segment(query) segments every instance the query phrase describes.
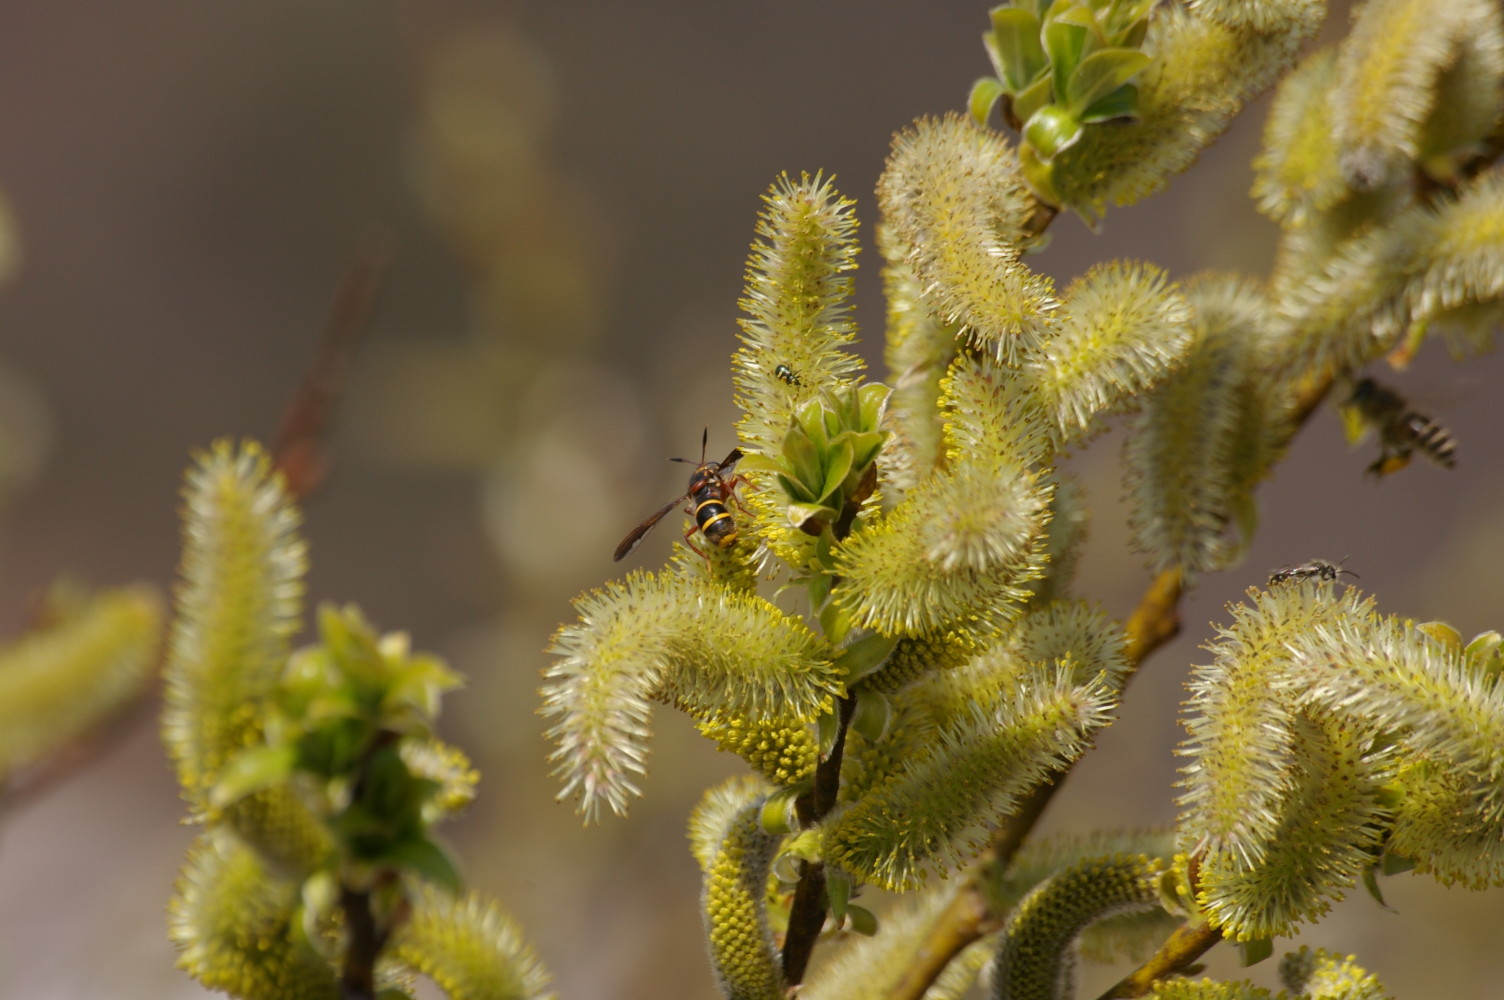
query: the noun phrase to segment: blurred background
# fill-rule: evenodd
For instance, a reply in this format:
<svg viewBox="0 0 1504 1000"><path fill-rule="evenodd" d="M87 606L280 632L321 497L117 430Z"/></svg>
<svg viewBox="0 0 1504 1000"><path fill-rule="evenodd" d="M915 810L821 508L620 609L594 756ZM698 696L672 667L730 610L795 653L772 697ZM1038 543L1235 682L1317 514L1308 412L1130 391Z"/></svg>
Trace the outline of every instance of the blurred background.
<svg viewBox="0 0 1504 1000"><path fill-rule="evenodd" d="M384 233L396 252L336 422L329 482L306 506L313 601L357 602L382 629L405 629L468 676L443 722L484 773L478 803L448 832L468 877L518 917L567 998L713 997L698 924L698 876L683 831L702 789L737 768L672 712L659 711L645 794L628 816L585 830L549 776L536 692L551 630L574 617L569 598L622 572L608 555L630 526L684 486L668 455L693 457L703 427L717 456L731 444L730 368L744 265L761 194L780 171L833 172L871 235L874 187L892 133L918 115L960 108L987 64L980 42L988 4L764 3L744 6L460 1L81 2L0 4L0 192L19 257L0 260L0 433L13 458L0 498L0 627L14 635L36 594L61 572L97 586L144 579L169 587L176 563L178 486L190 452L223 435L269 438L311 359L338 282L367 233ZM1343 557L1387 612L1450 620L1466 636L1503 624L1504 480L1499 356L1454 366L1435 343L1395 383L1455 433L1460 461L1452 472L1421 462L1380 483L1362 475L1377 448L1347 449L1334 411L1319 413L1261 493L1262 528L1242 568L1202 581L1183 604L1184 635L1148 662L1115 725L1051 807L1044 826L1060 831L1170 823L1181 686L1227 603L1279 565ZM143 706L107 755L0 812L0 998L195 997L202 991L173 967L163 909L191 830L155 733L156 703ZM1098 260L1132 254L1186 276L1204 267L1266 273L1276 232L1247 199L1265 104L1260 102L1171 192L1108 215L1099 234L1063 217L1038 265L1063 283ZM1504 973L1496 939L1504 898L1402 876L1384 883L1390 914L1358 890L1304 940L1355 954L1398 996L1485 996ZM1098 507L1078 589L1120 615L1131 609L1149 576L1125 546L1116 434L1075 460ZM879 260L867 249L856 281L866 357L879 361L882 323ZM663 528L630 558L656 567L679 532ZM1213 973L1235 969L1226 947L1211 958ZM1273 962L1251 975L1271 985Z"/></svg>

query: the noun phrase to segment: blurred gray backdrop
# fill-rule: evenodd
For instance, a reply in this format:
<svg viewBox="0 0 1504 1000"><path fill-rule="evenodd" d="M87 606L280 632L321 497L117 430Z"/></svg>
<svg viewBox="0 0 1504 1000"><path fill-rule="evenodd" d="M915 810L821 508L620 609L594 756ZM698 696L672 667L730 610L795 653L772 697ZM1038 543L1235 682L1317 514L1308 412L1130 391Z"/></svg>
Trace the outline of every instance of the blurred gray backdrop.
<svg viewBox="0 0 1504 1000"><path fill-rule="evenodd" d="M702 427L718 455L732 439L729 368L744 264L761 194L780 171L826 171L855 199L870 247L874 187L892 133L918 115L959 109L985 62L986 3L637 3L77 0L0 4L0 187L16 229L21 260L0 289L0 416L26 457L0 514L0 627L13 635L35 593L61 572L98 586L145 578L168 587L176 564L178 483L189 453L222 435L268 437L310 358L337 283L363 233L388 233L397 254L332 435L333 476L307 508L312 600L356 601L381 628L404 630L468 675L468 690L451 698L444 726L483 770L480 800L449 832L470 881L495 895L520 920L568 998L712 997L697 915L698 878L683 831L702 789L737 766L662 710L643 798L628 816L585 831L548 776L535 692L550 630L573 617L569 598L622 572L608 557L622 533L684 484L666 455L694 456ZM1185 635L1150 660L1114 726L1045 817L1049 830L1170 822L1181 685L1225 604L1279 565L1343 556L1388 612L1450 620L1466 635L1503 624L1504 488L1499 357L1456 366L1431 344L1399 384L1457 434L1459 466L1449 473L1422 462L1379 484L1361 475L1374 453L1346 449L1334 412L1319 413L1260 496L1262 528L1243 568L1202 581L1184 604ZM162 912L191 830L156 738L152 703L108 756L0 815L0 996L21 998L194 997L201 991L174 969ZM1142 256L1183 277L1203 268L1266 272L1275 235L1247 198L1265 105L1260 103L1170 192L1107 216L1099 234L1063 217L1039 266L1063 282L1098 260ZM1484 996L1504 972L1496 939L1504 898L1401 877L1385 883L1391 914L1358 891L1305 940L1355 954L1399 996ZM1079 589L1119 614L1131 608L1148 575L1125 547L1115 435L1075 461L1098 505ZM856 281L866 357L879 361L882 324L878 259L867 249ZM656 566L678 531L663 527L631 560ZM1235 969L1225 947L1211 960L1214 973Z"/></svg>

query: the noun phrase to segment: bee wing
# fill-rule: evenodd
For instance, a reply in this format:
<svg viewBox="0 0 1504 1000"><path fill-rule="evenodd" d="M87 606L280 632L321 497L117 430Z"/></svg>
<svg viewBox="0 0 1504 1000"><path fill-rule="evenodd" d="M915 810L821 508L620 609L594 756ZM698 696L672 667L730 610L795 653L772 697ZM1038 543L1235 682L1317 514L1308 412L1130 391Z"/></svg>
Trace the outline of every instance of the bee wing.
<svg viewBox="0 0 1504 1000"><path fill-rule="evenodd" d="M669 501L632 530L622 541L615 550L612 561L620 561L634 549L651 529L666 515L688 496L682 495Z"/></svg>
<svg viewBox="0 0 1504 1000"><path fill-rule="evenodd" d="M734 448L717 467L718 474L727 472L743 457L743 453L740 448Z"/></svg>

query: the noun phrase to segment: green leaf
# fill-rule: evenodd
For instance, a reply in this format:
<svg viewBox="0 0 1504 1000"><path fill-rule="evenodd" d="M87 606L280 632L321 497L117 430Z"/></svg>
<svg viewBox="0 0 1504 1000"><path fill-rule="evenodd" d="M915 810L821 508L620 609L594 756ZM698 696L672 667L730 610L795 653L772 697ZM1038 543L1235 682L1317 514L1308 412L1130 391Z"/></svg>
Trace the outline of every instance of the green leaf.
<svg viewBox="0 0 1504 1000"><path fill-rule="evenodd" d="M1082 124L1095 124L1112 121L1128 122L1137 120L1139 93L1137 86L1133 84L1127 84L1092 104L1081 113Z"/></svg>
<svg viewBox="0 0 1504 1000"><path fill-rule="evenodd" d="M1050 77L1046 75L1037 80L1023 91L1014 97L1012 109L1015 117L1020 121L1026 121L1041 108L1049 104L1053 95Z"/></svg>
<svg viewBox="0 0 1504 1000"><path fill-rule="evenodd" d="M764 800L759 813L759 824L764 832L775 835L780 835L794 832L800 828L795 801L811 787L807 780L792 786L776 790Z"/></svg>
<svg viewBox="0 0 1504 1000"><path fill-rule="evenodd" d="M1046 56L1040 40L1040 21L1030 10L1005 5L991 9L992 32L984 34L984 44L1001 80L1009 93L1017 94L1035 80L1046 67Z"/></svg>
<svg viewBox="0 0 1504 1000"><path fill-rule="evenodd" d="M1070 78L1074 75L1091 32L1091 22L1090 13L1079 7L1069 7L1058 16L1052 18L1045 24L1042 34L1044 46L1050 61L1050 77L1055 99L1060 101L1067 92Z"/></svg>
<svg viewBox="0 0 1504 1000"><path fill-rule="evenodd" d="M849 727L871 742L877 742L885 735L893 714L892 706L888 698L880 692L872 691L863 691L856 696L856 706Z"/></svg>
<svg viewBox="0 0 1504 1000"><path fill-rule="evenodd" d="M459 874L447 853L430 839L422 836L413 836L393 843L376 861L383 861L396 869L413 873L426 881L457 894L462 886Z"/></svg>
<svg viewBox="0 0 1504 1000"><path fill-rule="evenodd" d="M897 638L871 633L854 641L842 649L835 661L836 668L841 671L848 687L882 667L897 644Z"/></svg>
<svg viewBox="0 0 1504 1000"><path fill-rule="evenodd" d="M849 904L846 909L846 915L850 927L854 932L869 937L875 935L878 930L878 920L872 912L861 906L853 904Z"/></svg>
<svg viewBox="0 0 1504 1000"><path fill-rule="evenodd" d="M985 125L993 108L1006 92L1001 82L994 77L983 77L974 82L968 98L968 109L973 119L980 125Z"/></svg>
<svg viewBox="0 0 1504 1000"><path fill-rule="evenodd" d="M222 770L210 793L210 805L217 809L221 809L253 793L288 782L298 762L298 748L292 744L274 746L257 746L246 749L232 758Z"/></svg>
<svg viewBox="0 0 1504 1000"><path fill-rule="evenodd" d="M1367 892L1382 908L1391 912L1397 912L1385 902L1378 884L1376 866L1370 866L1363 871L1362 882Z"/></svg>
<svg viewBox="0 0 1504 1000"><path fill-rule="evenodd" d="M1128 83L1146 68L1150 61L1148 56L1136 50L1116 48L1097 51L1085 57L1067 83L1067 93L1061 102L1066 109L1079 117L1087 109Z"/></svg>
<svg viewBox="0 0 1504 1000"><path fill-rule="evenodd" d="M1065 109L1057 105L1046 105L1033 114L1024 125L1023 137L1027 144L1039 153L1040 158L1046 162L1053 160L1058 154L1078 142L1084 130L1082 123Z"/></svg>
<svg viewBox="0 0 1504 1000"><path fill-rule="evenodd" d="M846 915L847 908L855 886L854 881L850 875L838 869L831 868L826 870L826 890L830 913L838 927Z"/></svg>
<svg viewBox="0 0 1504 1000"><path fill-rule="evenodd" d="M1269 937L1239 942L1240 961L1245 968L1259 963L1270 957L1273 952L1273 942Z"/></svg>
<svg viewBox="0 0 1504 1000"><path fill-rule="evenodd" d="M849 441L842 441L827 453L827 463L819 499L824 501L837 495L853 468L854 458L853 450Z"/></svg>
<svg viewBox="0 0 1504 1000"><path fill-rule="evenodd" d="M803 530L813 527L819 529L835 521L839 516L840 512L830 507L816 503L801 503L788 504L787 513L789 523Z"/></svg>

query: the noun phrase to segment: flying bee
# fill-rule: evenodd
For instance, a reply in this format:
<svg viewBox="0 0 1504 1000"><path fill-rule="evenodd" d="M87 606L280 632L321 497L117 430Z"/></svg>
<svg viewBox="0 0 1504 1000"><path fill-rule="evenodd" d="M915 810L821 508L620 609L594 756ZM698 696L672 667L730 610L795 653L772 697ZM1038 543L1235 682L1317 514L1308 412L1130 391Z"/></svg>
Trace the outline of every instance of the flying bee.
<svg viewBox="0 0 1504 1000"><path fill-rule="evenodd" d="M1418 450L1436 463L1446 468L1454 468L1456 443L1449 431L1430 417L1416 410L1399 394L1369 378L1363 378L1356 383L1345 407L1357 417L1355 423L1377 430L1381 450L1379 458L1367 468L1366 472L1379 478L1399 470L1409 463L1412 452ZM1355 439L1362 435L1360 430L1348 436Z"/></svg>
<svg viewBox="0 0 1504 1000"><path fill-rule="evenodd" d="M804 383L801 377L787 364L779 364L774 371L774 376L791 386L803 386Z"/></svg>
<svg viewBox="0 0 1504 1000"><path fill-rule="evenodd" d="M1308 580L1313 579L1329 581L1335 581L1343 574L1358 577L1356 573L1342 568L1341 564L1336 564L1323 560L1313 560L1300 566L1280 568L1269 576L1268 585L1273 586L1294 580Z"/></svg>
<svg viewBox="0 0 1504 1000"><path fill-rule="evenodd" d="M702 456L690 478L684 494L669 501L632 530L616 548L613 559L619 561L632 551L658 522L681 502L690 501L684 512L693 516L696 522L684 533L686 544L703 558L708 558L691 540L697 530L718 547L725 548L736 540L738 533L734 520L726 505L728 500L741 504L735 498L734 489L743 479L738 476L727 477L727 473L742 457L741 449L735 448L720 463L705 463L704 458L708 437L708 427L702 437ZM690 463L688 459L672 457L671 461Z"/></svg>

